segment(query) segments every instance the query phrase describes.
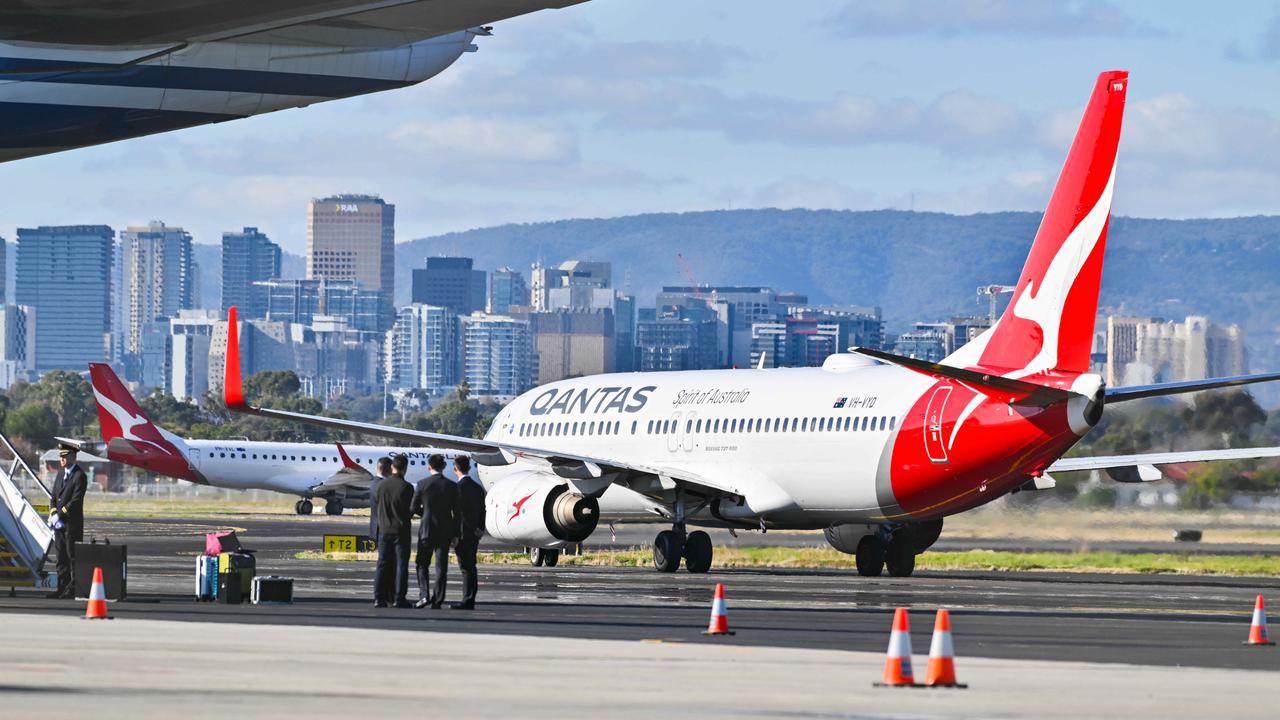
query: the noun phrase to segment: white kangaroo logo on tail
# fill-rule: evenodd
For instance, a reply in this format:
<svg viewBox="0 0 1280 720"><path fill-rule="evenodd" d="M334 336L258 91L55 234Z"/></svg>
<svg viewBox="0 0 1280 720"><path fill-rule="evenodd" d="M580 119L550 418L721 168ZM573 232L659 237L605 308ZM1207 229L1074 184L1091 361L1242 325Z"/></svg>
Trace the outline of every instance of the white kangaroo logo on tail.
<svg viewBox="0 0 1280 720"><path fill-rule="evenodd" d="M149 424L149 420L144 416L135 415L108 397L104 395L95 387L94 391L95 397L100 406L104 408L120 426L121 436L128 440L149 445L166 454L171 454L169 450L153 441L139 437L133 430L136 427Z"/></svg>

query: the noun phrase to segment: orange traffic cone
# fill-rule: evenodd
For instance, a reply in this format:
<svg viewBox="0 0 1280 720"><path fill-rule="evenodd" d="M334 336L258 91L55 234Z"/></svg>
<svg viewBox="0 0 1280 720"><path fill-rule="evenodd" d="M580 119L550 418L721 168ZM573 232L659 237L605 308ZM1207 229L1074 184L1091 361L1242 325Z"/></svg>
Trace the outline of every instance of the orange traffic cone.
<svg viewBox="0 0 1280 720"><path fill-rule="evenodd" d="M713 600L710 620L708 628L703 634L708 635L733 635L728 626L723 584L717 582Z"/></svg>
<svg viewBox="0 0 1280 720"><path fill-rule="evenodd" d="M95 567L92 584L84 619L109 619L106 605L105 592L102 569L99 567Z"/></svg>
<svg viewBox="0 0 1280 720"><path fill-rule="evenodd" d="M954 652L948 610L944 608L937 611L934 632L932 638L925 682L927 687L947 687L966 688L968 685L957 683L954 662Z"/></svg>
<svg viewBox="0 0 1280 720"><path fill-rule="evenodd" d="M1277 643L1269 641L1265 611L1265 601L1263 595L1257 595L1255 607L1253 612L1249 637L1243 644L1254 646L1272 646Z"/></svg>
<svg viewBox="0 0 1280 720"><path fill-rule="evenodd" d="M907 608L897 608L895 612L882 682L874 684L875 686L894 687L910 687L915 686L911 662L911 645L909 631Z"/></svg>

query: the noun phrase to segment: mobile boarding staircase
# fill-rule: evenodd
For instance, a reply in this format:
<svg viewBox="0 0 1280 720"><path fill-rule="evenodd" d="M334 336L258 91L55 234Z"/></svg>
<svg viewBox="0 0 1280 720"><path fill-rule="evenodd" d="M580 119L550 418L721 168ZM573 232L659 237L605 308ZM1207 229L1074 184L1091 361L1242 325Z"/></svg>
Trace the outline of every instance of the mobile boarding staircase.
<svg viewBox="0 0 1280 720"><path fill-rule="evenodd" d="M26 497L19 486L18 480L28 480L30 485L42 492L46 500L52 495L35 473L21 457L8 438L0 432L0 456L7 454L9 459L0 458L0 589L8 587L10 596L15 594L15 587L53 587L57 579L43 570L46 556L53 542L53 532L48 526L43 515Z"/></svg>

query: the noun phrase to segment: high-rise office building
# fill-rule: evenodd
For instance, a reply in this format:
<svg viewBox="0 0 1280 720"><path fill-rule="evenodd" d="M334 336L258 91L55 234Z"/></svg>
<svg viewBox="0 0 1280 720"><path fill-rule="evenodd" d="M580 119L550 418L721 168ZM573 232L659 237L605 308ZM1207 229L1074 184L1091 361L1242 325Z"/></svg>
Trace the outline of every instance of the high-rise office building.
<svg viewBox="0 0 1280 720"><path fill-rule="evenodd" d="M222 276L221 305L224 312L233 306L237 307L239 317L253 319L266 317L266 289L253 283L279 278L281 274L281 248L255 227L245 227L241 232L224 232L222 236Z"/></svg>
<svg viewBox="0 0 1280 720"><path fill-rule="evenodd" d="M307 279L352 280L359 282L364 289L386 291L389 297L394 297L394 228L395 206L375 196L343 194L310 201L308 213Z"/></svg>
<svg viewBox="0 0 1280 720"><path fill-rule="evenodd" d="M274 321L310 325L317 316L339 317L345 320L349 330L380 335L387 330L384 315L386 300L384 292L364 289L355 281L303 280L286 280L276 279L254 283L265 292L266 304L265 318Z"/></svg>
<svg viewBox="0 0 1280 720"><path fill-rule="evenodd" d="M449 308L457 315L463 316L486 309L486 272L472 269L473 259L465 257L429 257L425 268L413 269L411 302Z"/></svg>
<svg viewBox="0 0 1280 720"><path fill-rule="evenodd" d="M613 300L611 263L605 262L571 260L560 263L557 267L544 267L540 264L534 264L532 272L532 284L531 303L536 310L571 309L612 309Z"/></svg>
<svg viewBox="0 0 1280 720"><path fill-rule="evenodd" d="M219 312L214 310L184 310L169 322L170 373L167 385L168 392L179 400L201 402L209 388L209 360L213 336L219 327L223 328L225 337L226 321L221 321Z"/></svg>
<svg viewBox="0 0 1280 720"><path fill-rule="evenodd" d="M536 374L536 365L532 342L532 334L528 323L509 317L477 313L461 318L462 346L462 373L473 396L513 397L533 387Z"/></svg>
<svg viewBox="0 0 1280 720"><path fill-rule="evenodd" d="M112 311L112 289L111 282L114 253L114 232L111 227L101 225L47 226L17 229L15 301L36 310L36 372L60 368L83 372L88 362L102 362L108 358Z"/></svg>
<svg viewBox="0 0 1280 720"><path fill-rule="evenodd" d="M1240 375L1247 373L1245 331L1238 325L1219 325L1202 316L1189 316L1182 322L1165 321L1160 318L1112 316L1107 318L1107 384L1112 387L1192 380Z"/></svg>
<svg viewBox="0 0 1280 720"><path fill-rule="evenodd" d="M789 315L782 319L756 322L752 326L751 367L820 367L829 355L845 352L853 346L878 348L883 341L883 322L878 308L842 307L792 307Z"/></svg>
<svg viewBox="0 0 1280 720"><path fill-rule="evenodd" d="M3 237L0 237L0 305L7 303L7 294L6 290L7 282L8 258L8 252L7 243Z"/></svg>
<svg viewBox="0 0 1280 720"><path fill-rule="evenodd" d="M617 368L614 316L610 310L578 311L564 310L511 314L516 318L528 321L533 334L534 350L537 357L538 383L542 384L569 378L615 372Z"/></svg>
<svg viewBox="0 0 1280 720"><path fill-rule="evenodd" d="M0 389L6 389L19 380L32 381L35 357L35 334L36 316L34 308L26 306L6 304L0 306Z"/></svg>
<svg viewBox="0 0 1280 720"><path fill-rule="evenodd" d="M388 334L387 349L387 385L394 389L422 389L433 395L445 395L457 385L458 353L458 319L448 308L418 304L398 308L396 324Z"/></svg>
<svg viewBox="0 0 1280 720"><path fill-rule="evenodd" d="M170 227L161 222L153 222L144 227L130 227L120 233L125 289L123 299L128 308L126 336L124 347L125 352L134 355L142 353L142 338L148 324L176 316L180 310L193 308L194 304L194 273L191 235L179 227Z"/></svg>
<svg viewBox="0 0 1280 720"><path fill-rule="evenodd" d="M506 314L511 307L521 307L530 305L529 290L522 273L508 267L504 267L489 273L489 289L487 311L494 314Z"/></svg>
<svg viewBox="0 0 1280 720"><path fill-rule="evenodd" d="M642 372L709 369L718 367L720 363L717 342L718 332L721 322L716 311L710 308L684 307L679 314L657 317L653 310L644 311L636 324L636 369Z"/></svg>

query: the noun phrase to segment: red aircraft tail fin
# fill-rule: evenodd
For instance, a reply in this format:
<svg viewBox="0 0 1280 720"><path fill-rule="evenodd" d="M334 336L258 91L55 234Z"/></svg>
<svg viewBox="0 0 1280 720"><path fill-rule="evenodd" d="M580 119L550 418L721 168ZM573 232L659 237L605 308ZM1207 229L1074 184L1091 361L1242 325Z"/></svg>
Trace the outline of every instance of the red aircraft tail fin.
<svg viewBox="0 0 1280 720"><path fill-rule="evenodd" d="M1126 70L1100 73L1007 310L992 329L944 361L950 366L990 368L1010 377L1025 377L1052 370L1078 374L1088 371L1113 189L1116 159L1128 82Z"/></svg>

